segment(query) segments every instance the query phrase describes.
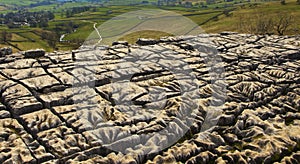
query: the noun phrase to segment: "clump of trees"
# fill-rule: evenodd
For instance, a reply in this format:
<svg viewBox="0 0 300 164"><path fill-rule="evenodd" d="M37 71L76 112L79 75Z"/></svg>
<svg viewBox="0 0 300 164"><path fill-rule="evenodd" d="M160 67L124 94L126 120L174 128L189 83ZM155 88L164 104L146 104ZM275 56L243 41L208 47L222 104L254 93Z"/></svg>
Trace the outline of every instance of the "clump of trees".
<svg viewBox="0 0 300 164"><path fill-rule="evenodd" d="M89 6L83 6L81 7L74 7L70 9L66 10L66 16L67 18L71 17L75 14L77 14L88 11L92 8Z"/></svg>
<svg viewBox="0 0 300 164"><path fill-rule="evenodd" d="M79 25L74 23L73 21L69 21L69 22L60 23L55 25L54 31L57 33L70 33L75 32L73 31L79 27Z"/></svg>
<svg viewBox="0 0 300 164"><path fill-rule="evenodd" d="M0 43L6 43L6 42L11 40L12 38L12 34L6 31L1 31L0 34Z"/></svg>
<svg viewBox="0 0 300 164"><path fill-rule="evenodd" d="M30 4L30 7L34 7L41 6L50 5L54 3L49 0L44 0L46 1L35 2L37 3Z"/></svg>
<svg viewBox="0 0 300 164"><path fill-rule="evenodd" d="M295 22L293 16L287 13L279 13L275 15L270 15L261 13L261 14L245 16L246 15L240 16L240 19L238 23L238 28L240 32L248 33L261 34L270 34L285 35L288 31L293 30L290 28L292 28Z"/></svg>
<svg viewBox="0 0 300 164"><path fill-rule="evenodd" d="M12 12L4 14L0 14L0 19L2 22L2 24L6 24L9 28L13 28L22 26L23 25L28 25L31 27L47 27L48 25L48 21L54 19L55 16L54 15L52 12L48 11L31 12L25 11L20 11L16 12Z"/></svg>
<svg viewBox="0 0 300 164"><path fill-rule="evenodd" d="M48 45L54 49L56 49L56 44L59 38L59 35L58 37L57 33L49 31L44 31L41 35L41 37L42 39L47 41Z"/></svg>
<svg viewBox="0 0 300 164"><path fill-rule="evenodd" d="M286 5L286 4L285 0L281 0L280 2L282 5Z"/></svg>

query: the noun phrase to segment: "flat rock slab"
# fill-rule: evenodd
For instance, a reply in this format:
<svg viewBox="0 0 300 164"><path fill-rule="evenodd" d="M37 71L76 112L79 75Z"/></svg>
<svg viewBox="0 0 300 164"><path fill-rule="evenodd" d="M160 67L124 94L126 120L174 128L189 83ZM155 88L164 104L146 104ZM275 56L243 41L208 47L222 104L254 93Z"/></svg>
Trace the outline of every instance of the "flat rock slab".
<svg viewBox="0 0 300 164"><path fill-rule="evenodd" d="M8 109L10 109L12 113L17 114L22 114L32 112L38 110L40 110L42 107L42 103L37 100L34 96L27 88L20 84L14 84L6 89L2 94L2 98L5 103L6 104L7 104Z"/></svg>
<svg viewBox="0 0 300 164"><path fill-rule="evenodd" d="M34 163L46 161L53 159L55 157L50 153L46 152L46 149L42 146L35 140L33 138L30 134L26 132L22 126L17 120L10 118L0 119L0 126L1 134L0 138L1 144L1 153L2 151L0 158L1 163L13 163L17 161L21 163Z"/></svg>
<svg viewBox="0 0 300 164"><path fill-rule="evenodd" d="M43 131L63 125L62 121L48 109L43 109L45 110L41 110L28 114L22 115L21 118L24 123L25 123L32 133L36 134L37 133Z"/></svg>
<svg viewBox="0 0 300 164"><path fill-rule="evenodd" d="M56 156L61 158L81 151L86 149L90 147L88 143L84 137L82 135L75 132L72 129L65 126L58 126L58 127L43 131L38 133L37 136L42 139L40 141L46 145L49 145L49 147L53 152Z"/></svg>
<svg viewBox="0 0 300 164"><path fill-rule="evenodd" d="M0 163L181 163L300 163L300 111L300 38L296 36L267 36L224 32L220 34L211 34L195 36L186 36L163 38L159 40L147 39L140 39L137 45L130 45L126 42L116 42L110 47L87 48L70 52L47 53L32 51L25 54L7 54L0 59Z"/></svg>

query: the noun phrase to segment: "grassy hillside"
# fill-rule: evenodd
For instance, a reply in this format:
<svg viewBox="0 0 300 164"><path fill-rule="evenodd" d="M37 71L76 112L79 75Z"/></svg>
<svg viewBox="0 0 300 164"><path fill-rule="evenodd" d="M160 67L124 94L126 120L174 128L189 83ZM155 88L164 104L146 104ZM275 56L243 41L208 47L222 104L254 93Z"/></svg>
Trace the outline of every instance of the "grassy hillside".
<svg viewBox="0 0 300 164"><path fill-rule="evenodd" d="M271 19L275 22L282 16L290 16L292 17L291 21L291 25L284 34L288 35L295 35L300 34L300 6L293 0L288 0L285 5L281 5L280 2L274 2L262 3L257 5L249 4L244 5L239 7L228 16L223 15L218 17L218 19L209 22L202 26L208 33L213 33L223 31L225 31L248 32L245 26L239 27L243 22L249 26L255 26L259 20L264 21Z"/></svg>
<svg viewBox="0 0 300 164"><path fill-rule="evenodd" d="M1 0L0 3L0 4L4 5L8 5L21 6L27 6L31 4L38 3L36 2L40 2L43 0Z"/></svg>

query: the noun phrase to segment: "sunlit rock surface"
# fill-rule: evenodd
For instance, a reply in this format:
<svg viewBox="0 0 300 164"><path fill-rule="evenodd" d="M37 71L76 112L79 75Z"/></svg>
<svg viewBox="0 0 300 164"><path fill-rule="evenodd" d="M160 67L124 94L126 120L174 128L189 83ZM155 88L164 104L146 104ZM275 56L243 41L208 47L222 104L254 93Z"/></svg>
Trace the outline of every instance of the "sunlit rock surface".
<svg viewBox="0 0 300 164"><path fill-rule="evenodd" d="M68 52L45 53L31 51L27 53L6 54L0 55L0 163L171 163L274 163L300 163L300 38L284 36L263 36L229 33L195 36L187 36L157 40L141 39L136 43L140 45L129 45L125 42L114 42L112 47L96 47L97 51L90 48ZM219 53L213 57L204 50L207 46ZM188 70L188 75L176 76L176 70ZM216 116L209 114L212 107L220 109ZM163 54L175 54L177 58L166 58ZM97 53L95 57L88 55L92 52ZM209 59L216 59L211 64ZM167 144L175 139L175 143ZM123 85L127 82L131 85Z"/></svg>

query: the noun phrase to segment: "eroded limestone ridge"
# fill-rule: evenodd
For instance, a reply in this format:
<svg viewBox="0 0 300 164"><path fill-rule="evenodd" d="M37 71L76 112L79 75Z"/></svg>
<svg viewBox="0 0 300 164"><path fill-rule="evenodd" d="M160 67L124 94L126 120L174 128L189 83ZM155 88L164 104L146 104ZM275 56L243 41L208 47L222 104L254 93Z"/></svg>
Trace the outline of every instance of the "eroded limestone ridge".
<svg viewBox="0 0 300 164"><path fill-rule="evenodd" d="M26 53L7 54L0 57L0 92L1 96L0 111L0 163L145 163L173 163L177 162L196 163L216 162L221 163L269 163L274 162L285 163L300 163L300 37L284 36L263 36L229 33L195 36L187 36L157 40L140 40L138 45L129 45L123 42L115 43L110 47L101 47L101 58L89 62L95 69L89 70L85 64L87 59L81 59L78 55L92 50L88 49L69 52L43 53L40 49L36 56L34 50ZM147 63L149 52L168 53L171 51L180 56L192 71L196 86L197 95L183 96L182 90L194 88L193 84L185 83L187 79L176 78L172 72L155 63ZM224 79L222 83L218 83L211 74L210 63L206 62L211 56L194 47L197 45L208 45L207 39L211 40L211 46L218 50L219 61L213 67L219 67L223 69L218 76ZM204 132L203 127L210 105L221 109L216 124ZM177 116L185 112L193 104L185 103L185 108L181 108L179 103L185 100L197 101L197 109L188 116L179 120ZM172 139L171 133L183 135L176 143L156 152L161 143ZM118 91L116 81L126 77L129 74L130 87L126 88L126 92ZM131 53L142 54L142 62L138 59L131 63L123 59ZM172 127L172 131L163 137L156 134L167 126ZM127 154L109 149L113 145L132 153ZM173 64L176 68L177 62L160 59L157 63ZM151 134L143 138L144 145L135 145L143 134ZM88 92L81 93L80 84L87 84ZM90 72L95 76L87 81L85 72ZM190 127L181 126L187 122L192 122ZM161 92L166 94L161 97L157 96ZM186 64L182 69L187 69ZM187 128L186 133L183 128Z"/></svg>

